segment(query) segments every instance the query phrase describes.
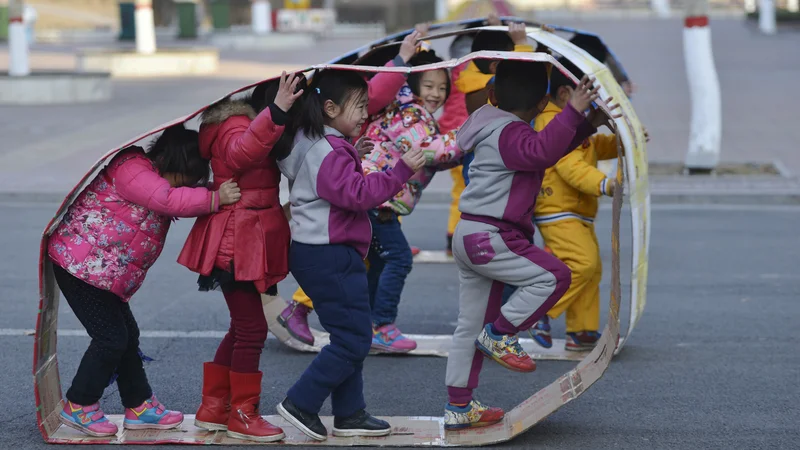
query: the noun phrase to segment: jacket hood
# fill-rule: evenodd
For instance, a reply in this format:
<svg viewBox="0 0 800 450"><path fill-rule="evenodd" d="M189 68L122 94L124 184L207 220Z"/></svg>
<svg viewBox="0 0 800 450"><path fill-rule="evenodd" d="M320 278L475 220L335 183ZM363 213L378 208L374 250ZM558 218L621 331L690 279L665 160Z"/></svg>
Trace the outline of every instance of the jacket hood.
<svg viewBox="0 0 800 450"><path fill-rule="evenodd" d="M251 120L255 119L257 115L256 111L244 100L234 100L230 98L226 98L212 105L203 112L200 117L201 129L199 144L201 156L205 159L211 159L211 149L217 137L216 127L224 122L228 119L235 116L245 116ZM213 131L203 133L203 128L207 128L212 127Z"/></svg>
<svg viewBox="0 0 800 450"><path fill-rule="evenodd" d="M555 104L549 101L544 110L538 115L547 118L550 116L554 116L562 112L562 108L559 107Z"/></svg>
<svg viewBox="0 0 800 450"><path fill-rule="evenodd" d="M457 145L462 149L466 151L472 151L478 143L485 139L499 127L513 121L522 121L517 116L489 105L484 105L471 115L457 133Z"/></svg>

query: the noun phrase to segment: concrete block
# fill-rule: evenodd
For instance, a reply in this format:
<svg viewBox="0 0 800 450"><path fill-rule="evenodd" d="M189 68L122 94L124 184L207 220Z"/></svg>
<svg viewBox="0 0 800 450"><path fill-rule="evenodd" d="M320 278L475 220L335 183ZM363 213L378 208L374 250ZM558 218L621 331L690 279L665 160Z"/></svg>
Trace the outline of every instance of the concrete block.
<svg viewBox="0 0 800 450"><path fill-rule="evenodd" d="M82 71L106 71L111 73L112 77L164 77L213 74L218 70L219 62L219 51L214 48L159 48L155 54L140 54L133 50L107 49L86 49L79 52L78 57L78 68Z"/></svg>
<svg viewBox="0 0 800 450"><path fill-rule="evenodd" d="M0 73L0 104L7 105L44 105L101 102L110 100L112 90L110 74L106 72L80 72L36 71L27 76L17 77L10 77L7 72Z"/></svg>
<svg viewBox="0 0 800 450"><path fill-rule="evenodd" d="M235 50L264 50L298 48L309 48L314 46L316 41L315 35L308 33L272 33L263 35L259 35L251 32L237 32L216 32L209 36L210 43L216 47L224 49Z"/></svg>

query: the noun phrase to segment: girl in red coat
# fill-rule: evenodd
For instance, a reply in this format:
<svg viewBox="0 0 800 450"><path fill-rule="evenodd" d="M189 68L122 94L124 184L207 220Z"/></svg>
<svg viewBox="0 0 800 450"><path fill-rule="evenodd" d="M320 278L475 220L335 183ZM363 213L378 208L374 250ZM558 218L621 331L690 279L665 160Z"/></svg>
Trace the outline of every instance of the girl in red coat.
<svg viewBox="0 0 800 450"><path fill-rule="evenodd" d="M286 157L291 140L281 136L289 124L293 104L302 94L299 83L306 81L302 74L287 77L285 73L281 76L277 89L270 83L259 85L248 100L225 99L210 107L203 115L200 130L200 150L203 157L210 159L215 186L229 179L236 180L241 190L241 199L237 204L222 208L218 213L197 220L178 259L179 263L200 274L200 290L211 290L221 286L231 317L230 329L220 344L213 361L204 364L202 403L196 415L195 423L198 427L211 430L226 430L229 437L265 442L276 441L284 437L283 430L270 424L258 414L262 374L259 370L260 356L268 331L261 300L261 293L277 293L276 285L288 274L289 226L279 201L280 172L276 164L276 157Z"/></svg>

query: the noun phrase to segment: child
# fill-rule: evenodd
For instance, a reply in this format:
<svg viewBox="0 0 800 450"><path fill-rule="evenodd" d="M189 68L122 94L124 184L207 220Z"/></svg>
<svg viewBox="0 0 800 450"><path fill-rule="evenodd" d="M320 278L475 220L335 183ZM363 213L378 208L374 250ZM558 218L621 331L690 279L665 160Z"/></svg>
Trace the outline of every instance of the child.
<svg viewBox="0 0 800 450"><path fill-rule="evenodd" d="M215 214L197 220L178 259L179 263L200 274L198 283L201 290L212 290L220 286L232 318L230 328L220 344L212 362L204 363L203 372L202 403L196 415L195 426L210 430L227 430L228 437L265 442L277 441L284 437L283 431L264 420L258 413L262 376L259 370L260 355L269 331L262 307L261 293L276 292L276 284L288 274L289 227L279 200L280 175L275 158L288 155L286 138L281 139L285 128L291 128L292 107L303 91L298 84L306 79L301 74L288 77L282 73L277 91L266 85L258 86L249 101L224 99L204 112L200 129L200 150L203 157L210 159L216 184L235 178L242 188L242 201L231 207L227 207Z"/></svg>
<svg viewBox="0 0 800 450"><path fill-rule="evenodd" d="M419 148L406 153L393 169L365 176L357 150L348 142L347 137L357 137L367 117L367 83L359 73L348 71L324 71L313 77L302 114L302 129L298 132L291 155L280 163L281 170L293 183L290 196L292 240L290 251L290 266L293 276L314 301L320 322L330 334L330 345L324 347L277 408L280 415L311 438L320 441L327 439L327 431L317 414L327 397L331 396L335 436L382 436L391 433L390 424L373 417L364 410L362 367L370 348L372 333L366 271L364 262L371 240L370 225L367 212L392 198L426 161Z"/></svg>
<svg viewBox="0 0 800 450"><path fill-rule="evenodd" d="M123 427L127 429L168 429L178 427L183 421L183 413L168 410L158 402L149 385L139 353L139 329L128 302L141 285L149 269L161 253L172 217L194 217L215 212L220 206L234 203L241 197L236 183L231 182L221 185L219 191L188 187L204 182L209 173L207 164L198 152L197 133L176 125L166 130L151 146L147 154L141 147L130 147L117 154L72 204L48 242L48 254L52 261L55 278L68 303L92 339L66 395L66 402L59 418L63 424L92 436L114 436L119 428L105 417L98 403L114 372L125 413Z"/></svg>
<svg viewBox="0 0 800 450"><path fill-rule="evenodd" d="M478 59L471 62L462 70L453 70L456 98L463 98L463 107L454 105L447 105L441 121L443 130L455 129L462 125L467 116L483 105L487 104L488 94L487 84L494 75L498 61ZM472 42L471 52L486 50L526 52L533 52L533 47L529 45L525 25L520 23L511 23L507 34L499 31L479 31ZM462 169L455 168L450 171L454 182L451 194L452 198L448 223L447 248L448 254L452 254L452 236L460 217L458 206L459 199L466 185ZM493 16L488 19L490 25L500 25L500 20Z"/></svg>
<svg viewBox="0 0 800 450"><path fill-rule="evenodd" d="M529 331L537 343L546 348L552 348L549 318L556 319L566 311L566 351L592 350L599 338L600 303L599 288L602 275L602 267L598 243L593 224L597 213L598 197L604 195L613 196L615 183L597 168L597 160L617 158L617 138L612 134L591 136L551 168L546 170L534 213L535 221L546 244L555 256L569 267L571 274L571 285L562 298ZM550 82L550 101L535 122L535 130L541 130L566 108L575 89L574 83L559 71L553 71ZM583 77L583 72L563 57L560 63L577 77Z"/></svg>
<svg viewBox="0 0 800 450"><path fill-rule="evenodd" d="M312 301L301 288L297 288L293 296L292 301L282 312L276 320L285 327L292 337L308 345L313 345L314 339L308 324L308 317L313 307ZM368 108L367 112L370 117L377 114L391 103L406 80L406 74L385 72L377 74L367 81L368 87ZM386 64L387 67L398 66L407 66L409 61L414 55L418 48L417 39L424 33L424 29L418 25L416 30L404 38L397 55L393 60ZM367 152L372 149L370 141L361 139L356 146L361 151ZM366 131L367 124L366 120L358 136Z"/></svg>
<svg viewBox="0 0 800 450"><path fill-rule="evenodd" d="M571 282L568 268L555 258L531 244L534 229L532 220L535 198L530 193L539 191L544 170L554 164L572 148L595 131L582 113L597 96L597 90L585 76L564 111L538 134L528 125L546 104L548 78L546 64L503 60L497 67L493 104L484 106L474 113L459 131L458 146L475 153L470 169L470 183L463 193L460 204L462 215L453 240L454 256L459 269L460 285L459 317L448 359L446 374L449 402L445 408L445 428L452 429L488 425L502 420L504 413L500 408L488 408L473 400L472 391L476 387L484 354L511 370L531 373L536 365L520 346L516 334L531 327L563 294ZM503 283L520 286L506 305L500 308Z"/></svg>
<svg viewBox="0 0 800 450"><path fill-rule="evenodd" d="M373 232L380 244L381 252L369 252L369 263L368 276L373 328L372 348L381 351L404 353L416 349L416 341L406 338L394 324L406 277L412 269L413 259L410 247L400 226L399 217L410 214L418 202L424 190L438 170L451 167L459 162L463 155L456 145L455 132L441 133L433 114L441 108L449 94L450 84L447 69L412 73L408 79L408 85L399 90L396 101L383 114L370 124L364 137L375 143L375 149L365 157L363 166L367 175L381 172L395 166L404 153L412 149L421 149L426 159L425 167L413 176L392 199L369 212ZM408 62L412 66L442 62L433 50L420 52Z"/></svg>

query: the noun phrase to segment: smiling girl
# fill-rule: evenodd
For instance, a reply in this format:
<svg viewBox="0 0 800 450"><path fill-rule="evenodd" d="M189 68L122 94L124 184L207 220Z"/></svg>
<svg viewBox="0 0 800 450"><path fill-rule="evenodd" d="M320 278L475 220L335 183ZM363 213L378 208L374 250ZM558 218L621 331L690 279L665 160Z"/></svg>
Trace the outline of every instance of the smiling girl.
<svg viewBox="0 0 800 450"><path fill-rule="evenodd" d="M378 253L372 251L369 256L370 269L368 275L373 327L372 349L396 353L404 353L416 349L416 342L405 337L395 325L400 300L406 277L411 270L413 259L411 249L402 231L398 217L410 214L437 171L457 166L463 157L462 151L455 144L455 130L442 135L434 115L444 104L452 87L446 69L413 73L408 77L408 85L401 88L394 103L368 127L365 138L375 141L374 149L365 158L363 165L366 174L381 172L393 167L406 152L413 149L420 149L425 157L425 166L415 173L395 197L369 212L372 228L382 250ZM435 63L442 61L433 51L422 51L408 62L413 66Z"/></svg>

